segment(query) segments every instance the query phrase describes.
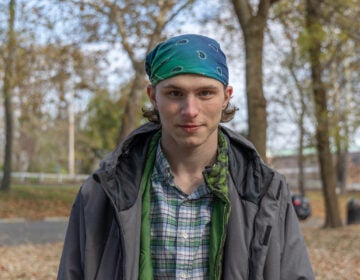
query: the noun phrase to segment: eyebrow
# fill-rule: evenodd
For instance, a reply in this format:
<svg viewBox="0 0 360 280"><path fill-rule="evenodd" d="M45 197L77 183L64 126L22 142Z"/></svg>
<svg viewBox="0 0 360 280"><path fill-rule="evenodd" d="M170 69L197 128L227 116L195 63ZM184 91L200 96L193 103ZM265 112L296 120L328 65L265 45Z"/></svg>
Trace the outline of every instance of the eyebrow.
<svg viewBox="0 0 360 280"><path fill-rule="evenodd" d="M182 87L177 85L171 84L165 86L162 88L167 89L174 89L181 90L184 88ZM206 86L201 86L198 88L195 89L198 90L203 90L208 89L206 90L213 89L218 89L218 87L211 85L204 85Z"/></svg>

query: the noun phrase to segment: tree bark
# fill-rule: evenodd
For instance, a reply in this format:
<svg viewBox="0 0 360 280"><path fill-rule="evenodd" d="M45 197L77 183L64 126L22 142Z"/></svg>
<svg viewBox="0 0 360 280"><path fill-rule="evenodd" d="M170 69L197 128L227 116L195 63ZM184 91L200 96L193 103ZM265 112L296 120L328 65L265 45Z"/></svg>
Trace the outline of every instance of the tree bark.
<svg viewBox="0 0 360 280"><path fill-rule="evenodd" d="M258 6L256 15L255 14L249 1L243 0L232 0L234 9L244 35L245 50L246 58L246 92L247 98L248 120L249 131L248 136L249 140L253 143L263 159L266 160L266 136L267 124L266 101L263 92L263 73L262 69L263 55L263 44L264 34L270 6L279 0L260 0Z"/></svg>
<svg viewBox="0 0 360 280"><path fill-rule="evenodd" d="M262 71L263 51L263 40L264 32L262 19L259 23L256 22L260 20L254 18L254 21L249 26L244 29L245 38L246 60L246 89L247 103L248 117L249 131L248 138L255 146L262 158L266 161L266 136L267 124L266 101L263 92L263 75Z"/></svg>
<svg viewBox="0 0 360 280"><path fill-rule="evenodd" d="M304 151L304 135L305 131L303 121L304 115L304 111L302 111L301 114L299 122L300 133L299 137L299 141L298 160L298 165L299 169L298 178L298 186L299 192L302 196L306 196L305 183L304 163L305 162Z"/></svg>
<svg viewBox="0 0 360 280"><path fill-rule="evenodd" d="M332 156L330 149L329 136L329 127L327 103L327 94L322 79L322 69L320 57L321 53L321 37L319 32L321 32L319 19L321 6L317 0L306 0L306 26L309 37L309 49L308 49L310 61L313 93L315 104L315 116L317 121L316 132L317 147L320 169L326 214L325 227L329 227L333 228L342 226L340 215L336 190L336 186L335 171Z"/></svg>
<svg viewBox="0 0 360 280"><path fill-rule="evenodd" d="M299 172L298 177L298 186L299 192L302 196L306 196L305 181L305 172L304 170L305 166L304 145L305 136L306 130L305 131L304 121L306 113L305 94L305 93L302 89L298 80L292 69L291 71L293 76L297 87L300 94L300 99L301 107L298 121L297 121L300 132L299 135L299 140L298 161Z"/></svg>
<svg viewBox="0 0 360 280"><path fill-rule="evenodd" d="M2 183L1 181L1 190L6 191L10 189L11 179L12 156L13 136L13 115L11 97L13 85L13 77L14 73L13 69L16 44L15 39L14 25L15 19L15 0L10 0L9 5L8 37L7 46L7 55L4 62L5 69L3 90L4 98L5 120L5 134L6 132L5 141L4 164Z"/></svg>
<svg viewBox="0 0 360 280"><path fill-rule="evenodd" d="M120 142L135 128L137 121L136 117L139 116L139 112L141 111L142 98L146 95L144 94L146 87L145 74L144 67L142 63L138 63L134 66L135 70L135 75L130 92L127 99L124 112L122 117L120 131L119 130L118 142Z"/></svg>
<svg viewBox="0 0 360 280"><path fill-rule="evenodd" d="M336 167L337 182L340 189L341 194L345 194L346 192L347 179L348 159L348 149L343 149L337 146Z"/></svg>

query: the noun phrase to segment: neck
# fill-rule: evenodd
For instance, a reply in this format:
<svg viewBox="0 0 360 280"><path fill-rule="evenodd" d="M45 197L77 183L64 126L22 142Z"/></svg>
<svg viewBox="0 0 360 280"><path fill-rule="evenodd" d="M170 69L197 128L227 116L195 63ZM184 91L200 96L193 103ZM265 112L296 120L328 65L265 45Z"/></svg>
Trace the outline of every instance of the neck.
<svg viewBox="0 0 360 280"><path fill-rule="evenodd" d="M176 185L185 193L190 194L204 181L202 173L206 166L214 165L217 155L218 141L202 145L198 147L192 147L188 148L184 147L175 149L172 149L163 144L162 147L163 151L168 161L172 171Z"/></svg>
<svg viewBox="0 0 360 280"><path fill-rule="evenodd" d="M207 166L211 165L215 162L217 153L217 146L210 148L206 149L202 152L201 149L194 150L190 149L180 149L176 151L168 151L163 146L163 150L173 172L175 172L178 170L183 170L190 173L200 169L201 171Z"/></svg>

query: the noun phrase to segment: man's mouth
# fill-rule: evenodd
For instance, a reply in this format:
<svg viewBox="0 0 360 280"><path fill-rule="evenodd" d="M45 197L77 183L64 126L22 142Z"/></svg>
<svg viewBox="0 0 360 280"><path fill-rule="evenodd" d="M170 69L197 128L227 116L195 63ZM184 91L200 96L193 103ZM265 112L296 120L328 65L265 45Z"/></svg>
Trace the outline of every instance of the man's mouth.
<svg viewBox="0 0 360 280"><path fill-rule="evenodd" d="M180 128L187 132L194 132L198 130L201 126L196 124L183 124L179 125Z"/></svg>

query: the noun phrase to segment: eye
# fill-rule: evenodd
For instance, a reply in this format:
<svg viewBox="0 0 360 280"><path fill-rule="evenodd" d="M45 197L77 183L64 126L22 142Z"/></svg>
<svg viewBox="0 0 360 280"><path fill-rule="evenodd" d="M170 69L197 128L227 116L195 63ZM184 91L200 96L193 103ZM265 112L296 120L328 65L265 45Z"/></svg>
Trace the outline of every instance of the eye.
<svg viewBox="0 0 360 280"><path fill-rule="evenodd" d="M179 91L175 90L171 91L169 91L168 94L169 96L174 97L181 97L182 95L183 94Z"/></svg>
<svg viewBox="0 0 360 280"><path fill-rule="evenodd" d="M213 94L214 93L208 90L203 90L205 91L201 91L199 94L200 97L207 98L211 97Z"/></svg>

